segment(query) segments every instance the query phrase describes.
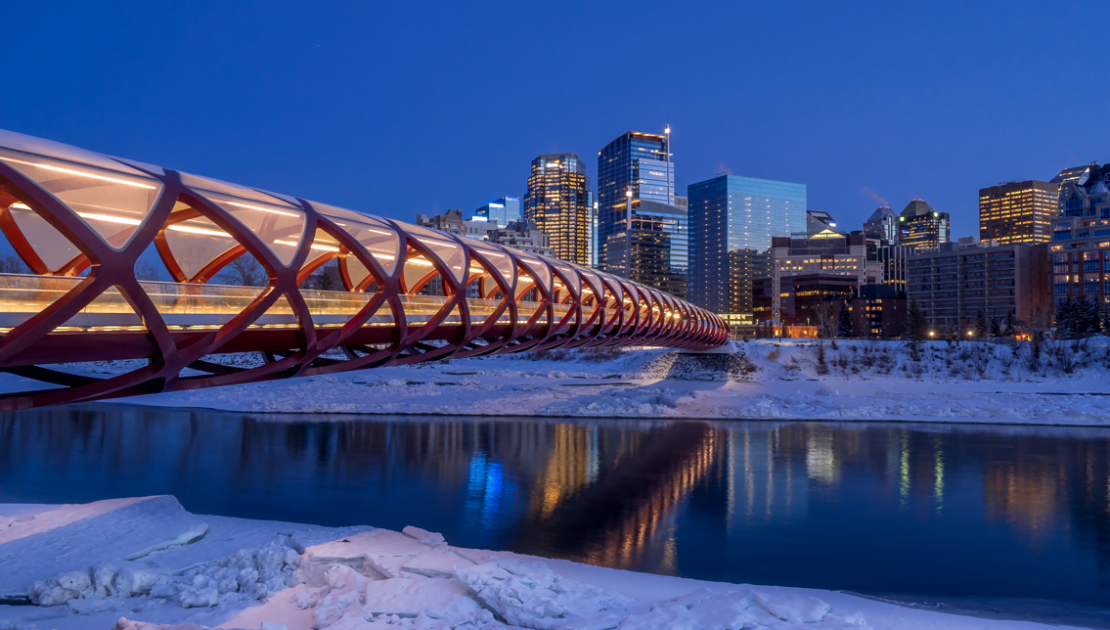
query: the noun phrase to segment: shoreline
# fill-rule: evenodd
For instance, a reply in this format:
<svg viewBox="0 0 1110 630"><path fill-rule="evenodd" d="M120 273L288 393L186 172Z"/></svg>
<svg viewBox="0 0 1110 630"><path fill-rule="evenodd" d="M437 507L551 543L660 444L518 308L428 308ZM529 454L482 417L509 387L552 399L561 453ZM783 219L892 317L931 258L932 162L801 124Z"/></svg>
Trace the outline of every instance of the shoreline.
<svg viewBox="0 0 1110 630"><path fill-rule="evenodd" d="M655 417L623 416L600 417L573 415L534 415L478 413L416 412L383 411L379 412L288 410L229 410L216 407L172 407L141 402L133 402L128 399L112 399L85 403L74 403L65 407L80 407L88 405L112 405L152 410L185 412L196 411L230 414L255 414L267 416L291 415L298 416L323 416L317 422L333 422L326 416L356 416L368 419L395 416L430 419L451 418L485 420L531 418L545 420L588 420L679 422L685 421L708 422L781 422L833 424L837 423L856 424L897 424L915 426L934 424L950 426L957 425L972 427L1041 427L1103 429L1110 430L1110 421L1106 424L1053 422L979 421L971 419L917 418L868 418L864 419L807 417L747 418L680 416ZM1110 396L1110 394L1072 394L1065 393L1056 395L1067 396L1074 395ZM1045 394L1026 394L1031 395L1049 395Z"/></svg>
<svg viewBox="0 0 1110 630"><path fill-rule="evenodd" d="M1047 629L1072 619L1083 624L1069 627L1097 627L1100 609L1061 602L1054 613L1030 611L1005 614L959 609L949 603L919 596L921 605L891 597L818 589L723 583L608 568L568 560L454 547L439 534L408 526L401 532L362 526L340 527L189 514L170 496L114 499L83 505L1 505L0 552L25 551L12 557L9 576L0 586L8 591L22 582L33 583L29 601L18 606L0 605L0 624L35 624L38 629L168 630L176 624L193 623L202 628L282 628L297 630L335 626L346 630L383 627L495 629L516 627L540 630L567 627L661 629L680 623L718 624L736 614L748 615L761 627L877 630L926 626L959 630ZM56 545L43 547L41 557L31 557L37 548L20 542L45 538ZM60 540L71 548L64 561L50 556ZM132 560L125 560L136 546L147 549ZM91 530L104 532L92 544ZM111 625L123 616L131 625Z"/></svg>

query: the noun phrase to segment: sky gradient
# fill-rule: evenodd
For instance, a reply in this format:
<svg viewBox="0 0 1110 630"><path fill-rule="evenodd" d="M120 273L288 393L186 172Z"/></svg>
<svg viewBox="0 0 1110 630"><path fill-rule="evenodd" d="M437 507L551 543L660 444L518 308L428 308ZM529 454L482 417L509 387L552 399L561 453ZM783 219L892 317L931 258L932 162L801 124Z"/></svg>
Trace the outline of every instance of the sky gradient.
<svg viewBox="0 0 1110 630"><path fill-rule="evenodd" d="M502 195L523 195L530 161L540 153L577 152L586 162L595 191L597 150L626 130L659 131L670 118L678 190L721 172L808 184L809 208L831 212L848 229L855 229L883 199L897 211L917 197L952 215L953 237L977 233L977 189L1000 181L1049 178L1066 166L1110 159L1103 113L1110 96L1101 65L1105 52L1100 6L1083 3L727 3L476 3L270 3L19 3L6 9L5 59L0 127L108 153L404 220L453 208L469 210Z"/></svg>

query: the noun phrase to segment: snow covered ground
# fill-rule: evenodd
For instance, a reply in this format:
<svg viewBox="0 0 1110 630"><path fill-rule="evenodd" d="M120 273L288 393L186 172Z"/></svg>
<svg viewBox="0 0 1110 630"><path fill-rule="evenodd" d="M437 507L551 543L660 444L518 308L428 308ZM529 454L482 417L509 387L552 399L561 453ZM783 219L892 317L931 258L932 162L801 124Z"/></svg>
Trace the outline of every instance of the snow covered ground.
<svg viewBox="0 0 1110 630"><path fill-rule="evenodd" d="M628 417L653 418L865 420L1090 425L1110 424L1110 356L1106 343L1093 342L1076 354L1069 343L1047 344L1033 365L1031 344L926 342L921 360L915 362L902 342L839 341L835 350L825 342L823 364L817 344L809 340L740 342L736 346L747 360L734 357L732 376L700 366L697 360L664 349L508 355L360 371L334 376L313 377L135 397L119 401L149 405L257 412ZM129 363L68 365L71 370L101 376L133 368ZM225 355L222 360L247 366L258 362L256 355ZM14 375L3 375L0 385L24 387Z"/></svg>
<svg viewBox="0 0 1110 630"><path fill-rule="evenodd" d="M6 605L0 605L0 629L196 630L208 627L272 630L477 629L524 628L538 630L787 629L916 629L987 630L1048 628L1037 623L983 619L914 609L831 591L724 584L629 572L514 554L452 547L441 535L408 526L402 533L364 527L330 528L189 514L170 496L105 501L82 506L0 505L0 561Z"/></svg>

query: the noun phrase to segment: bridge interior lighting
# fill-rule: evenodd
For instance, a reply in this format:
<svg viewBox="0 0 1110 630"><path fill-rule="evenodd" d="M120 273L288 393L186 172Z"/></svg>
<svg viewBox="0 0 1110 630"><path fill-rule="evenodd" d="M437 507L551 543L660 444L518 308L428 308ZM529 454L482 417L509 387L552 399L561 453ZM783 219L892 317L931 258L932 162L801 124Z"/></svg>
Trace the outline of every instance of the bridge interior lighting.
<svg viewBox="0 0 1110 630"><path fill-rule="evenodd" d="M96 213L92 213L78 212L77 214L82 218L120 224L137 226L141 224L141 221L132 218L115 216Z"/></svg>
<svg viewBox="0 0 1110 630"><path fill-rule="evenodd" d="M165 228L169 230L180 232L214 236L224 238L232 238L231 235L219 230L180 224L173 224Z"/></svg>
<svg viewBox="0 0 1110 630"><path fill-rule="evenodd" d="M314 250L333 252L338 252L340 251L338 247L315 243L312 243L309 247ZM275 240L273 244L278 244L296 247L299 245L297 242L284 240Z"/></svg>
<svg viewBox="0 0 1110 630"><path fill-rule="evenodd" d="M156 187L152 185L141 183L74 170L54 166L40 163L28 162L10 158L4 158L5 161L13 162L37 167L53 171L77 176L90 178L150 190L154 190Z"/></svg>
<svg viewBox="0 0 1110 630"><path fill-rule="evenodd" d="M227 205L276 214L289 217L297 218L301 218L301 215L295 213L257 206L234 202L226 201L228 202L223 202Z"/></svg>

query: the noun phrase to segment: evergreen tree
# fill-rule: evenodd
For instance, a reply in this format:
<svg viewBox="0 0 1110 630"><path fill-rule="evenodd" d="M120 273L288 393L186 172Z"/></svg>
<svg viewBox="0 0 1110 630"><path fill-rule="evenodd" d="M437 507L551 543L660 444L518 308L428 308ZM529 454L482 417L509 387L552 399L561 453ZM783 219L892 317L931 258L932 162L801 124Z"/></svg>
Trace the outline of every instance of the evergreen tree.
<svg viewBox="0 0 1110 630"><path fill-rule="evenodd" d="M982 339L986 337L988 332L988 323L984 310L979 310L976 315L975 332L977 338Z"/></svg>
<svg viewBox="0 0 1110 630"><path fill-rule="evenodd" d="M1015 334L1013 317L1012 315L1008 315L1005 321L1005 326L1003 330L1003 334L1007 337L1011 337Z"/></svg>
<svg viewBox="0 0 1110 630"><path fill-rule="evenodd" d="M1000 325L996 317L992 317L990 321L990 336L993 338L998 338L1002 336L1002 333Z"/></svg>
<svg viewBox="0 0 1110 630"><path fill-rule="evenodd" d="M1074 322L1074 304L1070 297L1056 305L1055 320L1056 333L1059 338L1072 338Z"/></svg>
<svg viewBox="0 0 1110 630"><path fill-rule="evenodd" d="M838 317L838 325L837 336L843 338L847 338L852 336L852 322L848 304L845 300L840 307Z"/></svg>
<svg viewBox="0 0 1110 630"><path fill-rule="evenodd" d="M911 300L907 314L907 331L911 340L916 341L922 341L926 338L928 325L924 312L920 308L915 300Z"/></svg>
<svg viewBox="0 0 1110 630"><path fill-rule="evenodd" d="M915 300L911 300L907 314L907 335L909 339L909 347L911 359L916 362L920 362L922 357L921 350L921 342L926 338L928 323L924 313L920 308Z"/></svg>
<svg viewBox="0 0 1110 630"><path fill-rule="evenodd" d="M1086 337L1096 335L1101 331L1101 321L1097 299L1086 299L1082 301L1082 324L1080 332L1082 337Z"/></svg>

